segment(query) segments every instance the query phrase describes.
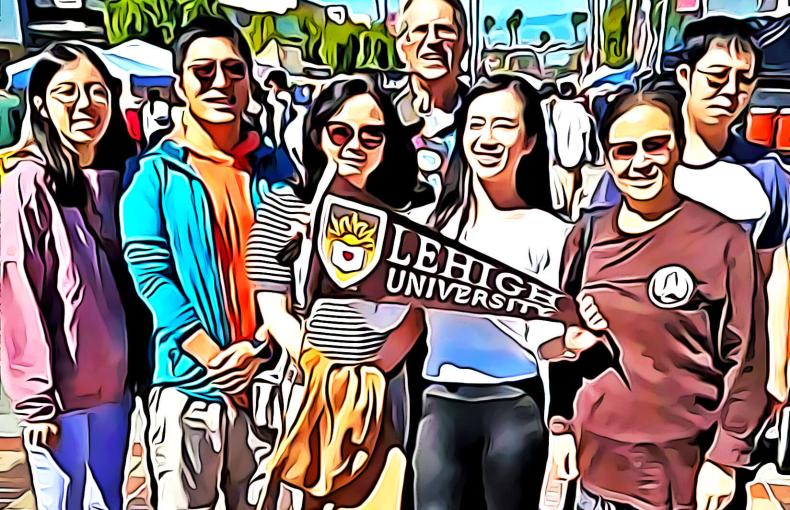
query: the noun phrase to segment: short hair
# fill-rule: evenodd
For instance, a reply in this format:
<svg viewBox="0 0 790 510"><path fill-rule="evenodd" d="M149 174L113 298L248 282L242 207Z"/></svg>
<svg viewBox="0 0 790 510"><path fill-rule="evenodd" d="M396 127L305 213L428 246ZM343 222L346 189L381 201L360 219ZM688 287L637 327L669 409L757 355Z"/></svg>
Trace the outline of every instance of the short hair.
<svg viewBox="0 0 790 510"><path fill-rule="evenodd" d="M240 55L247 65L249 71L252 72L253 60L251 48L241 32L237 27L225 19L209 16L204 16L196 19L182 30L176 37L173 44L173 65L175 73L180 76L183 72L183 66L189 47L197 40L201 38L224 38L230 40L239 51Z"/></svg>
<svg viewBox="0 0 790 510"><path fill-rule="evenodd" d="M607 106L598 123L598 134L601 145L607 151L609 147L609 136L612 126L616 120L635 107L646 105L657 107L668 115L671 120L677 146L682 154L685 144L683 118L679 102L675 94L665 90L652 90L648 89L621 93Z"/></svg>
<svg viewBox="0 0 790 510"><path fill-rule="evenodd" d="M466 54L469 48L468 33L467 26L468 28L466 12L461 0L439 0L450 6L454 12L454 22L459 28L462 40L462 55ZM403 5L401 12L401 18L398 24L397 38L399 38L403 36L408 28L405 19L406 12L413 6L417 5L417 0L406 0Z"/></svg>
<svg viewBox="0 0 790 510"><path fill-rule="evenodd" d="M288 82L286 73L282 69L276 68L269 71L263 83L268 84L272 83L283 89L288 88Z"/></svg>
<svg viewBox="0 0 790 510"><path fill-rule="evenodd" d="M759 72L762 60L762 53L755 40L756 31L748 22L726 16L713 16L688 24L683 33L683 46L680 63L686 63L693 69L709 50L712 42L718 39L737 40L745 50L750 51L755 55L755 73Z"/></svg>
<svg viewBox="0 0 790 510"><path fill-rule="evenodd" d="M577 89L573 83L567 81L559 83L559 92L562 97L568 99L574 99L577 95Z"/></svg>

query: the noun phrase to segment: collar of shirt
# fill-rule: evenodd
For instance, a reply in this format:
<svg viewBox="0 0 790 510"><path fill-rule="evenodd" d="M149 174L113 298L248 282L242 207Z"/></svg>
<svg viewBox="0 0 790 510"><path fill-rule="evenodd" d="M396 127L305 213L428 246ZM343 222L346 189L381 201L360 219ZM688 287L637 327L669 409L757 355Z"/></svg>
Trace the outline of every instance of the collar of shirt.
<svg viewBox="0 0 790 510"><path fill-rule="evenodd" d="M181 145L192 154L202 158L211 160L219 164L233 166L243 169L250 169L249 157L260 145L260 136L254 131L243 132L241 140L235 145L231 151L227 152L218 147L218 146L208 133L185 108L181 115L176 117L181 119L173 133L171 139Z"/></svg>
<svg viewBox="0 0 790 510"><path fill-rule="evenodd" d="M455 105L452 111L448 112L433 107L424 99L419 99L412 88L411 84L409 82L395 98L395 105L402 122L407 126L413 125L421 121L425 123L423 134L428 137L439 136L446 130L454 125L455 117L455 113L461 105L462 90L463 83L459 83L459 96Z"/></svg>

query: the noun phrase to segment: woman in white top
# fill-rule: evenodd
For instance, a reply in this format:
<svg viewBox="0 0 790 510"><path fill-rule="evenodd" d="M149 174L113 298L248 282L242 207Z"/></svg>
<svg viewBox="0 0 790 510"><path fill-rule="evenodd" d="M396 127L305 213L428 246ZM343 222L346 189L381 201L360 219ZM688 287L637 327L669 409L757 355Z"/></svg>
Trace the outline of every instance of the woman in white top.
<svg viewBox="0 0 790 510"><path fill-rule="evenodd" d="M297 360L305 376L305 392L292 429L287 431L274 456L272 480L276 484L266 508L273 508L281 481L304 494L304 509L321 509L327 504L348 508L366 504L368 508L399 510L406 459L398 444L386 401L387 374L394 370L417 337L401 342L401 331L419 327L423 321L406 306L313 295L308 310L301 309L299 274L287 261L299 234L306 238L312 204L320 198L322 177L330 173L369 193L395 211L432 198L418 191L416 158L414 150L392 106L369 79L355 78L331 84L319 95L308 116L305 133L306 182L293 186L282 182L271 185L265 192L250 239L247 256L248 275L259 286L258 301L267 332Z"/></svg>
<svg viewBox="0 0 790 510"><path fill-rule="evenodd" d="M414 462L416 478L416 507L422 509L461 509L463 494L484 493L485 503L464 501L464 508L486 508L490 510L537 508L547 454L548 437L543 418L544 394L533 347L564 331L541 323L431 310L427 313L429 353L422 373L430 385L425 391ZM432 222L439 231L513 267L536 275L547 284L558 286L562 249L570 226L552 215L545 124L538 94L524 79L509 75L495 75L473 87L459 113L458 144ZM481 479L474 479L474 471L482 474Z"/></svg>

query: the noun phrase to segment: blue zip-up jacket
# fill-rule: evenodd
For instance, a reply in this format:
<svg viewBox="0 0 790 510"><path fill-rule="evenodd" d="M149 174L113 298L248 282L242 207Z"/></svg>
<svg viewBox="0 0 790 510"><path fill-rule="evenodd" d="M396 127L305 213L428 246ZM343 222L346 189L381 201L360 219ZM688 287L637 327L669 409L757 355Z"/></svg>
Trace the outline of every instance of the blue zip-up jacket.
<svg viewBox="0 0 790 510"><path fill-rule="evenodd" d="M153 314L154 328L152 340L153 370L152 384L174 386L192 395L215 401L221 395L209 387L195 387L194 383L204 374L204 369L181 348L181 343L201 327L223 348L230 342L230 328L227 317L218 254L213 231L214 213L207 190L195 171L187 162L187 151L171 140L165 140L150 152L141 157L121 201L121 229L124 254L137 291ZM256 152L251 183L254 208L260 201L259 183L263 180L278 181L290 175L292 167L285 169L275 151L264 147Z"/></svg>

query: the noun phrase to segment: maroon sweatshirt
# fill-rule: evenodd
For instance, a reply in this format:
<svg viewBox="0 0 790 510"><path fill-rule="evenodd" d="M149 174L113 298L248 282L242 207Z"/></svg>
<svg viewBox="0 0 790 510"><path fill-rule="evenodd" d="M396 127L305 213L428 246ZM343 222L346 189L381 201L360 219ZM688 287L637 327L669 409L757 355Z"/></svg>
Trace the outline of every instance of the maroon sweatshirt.
<svg viewBox="0 0 790 510"><path fill-rule="evenodd" d="M592 296L609 325L608 329L616 354L610 365L578 392L571 426L579 444L579 467L583 486L605 498L646 509L693 508L696 472L705 457L721 465L740 466L748 461L753 439L767 409L765 327L756 327L764 317L754 253L748 234L724 217L694 202L685 202L671 219L647 233L632 235L621 232L616 223L619 206L607 211L594 220L580 288ZM567 241L563 266L568 269L579 250L582 229L578 224ZM566 283L571 275L565 270L562 278Z"/></svg>
<svg viewBox="0 0 790 510"><path fill-rule="evenodd" d="M50 421L61 413L122 401L127 371L127 333L124 309L111 268L111 261L122 262L116 224L117 199L120 185L118 172L85 170L90 204L84 214L74 207L62 207L55 199L44 169L38 162L31 160L19 163L4 179L1 192L0 289L2 304L0 308L0 370L3 386L13 403L16 414L25 421Z"/></svg>

